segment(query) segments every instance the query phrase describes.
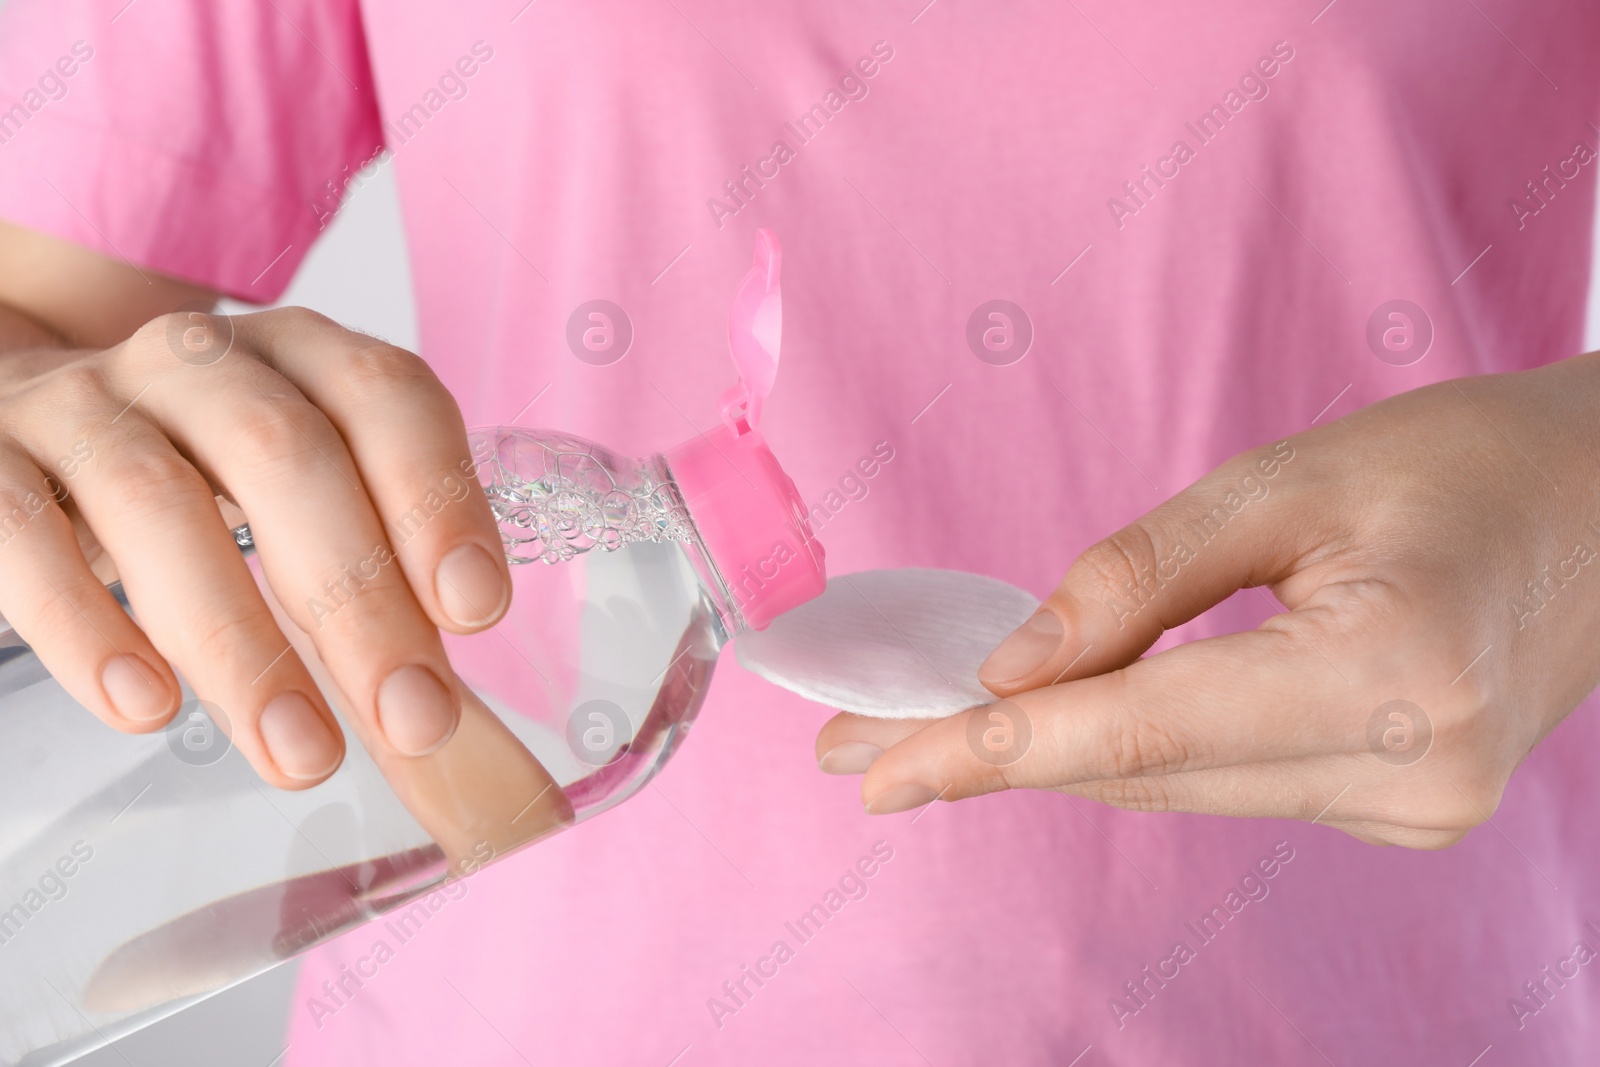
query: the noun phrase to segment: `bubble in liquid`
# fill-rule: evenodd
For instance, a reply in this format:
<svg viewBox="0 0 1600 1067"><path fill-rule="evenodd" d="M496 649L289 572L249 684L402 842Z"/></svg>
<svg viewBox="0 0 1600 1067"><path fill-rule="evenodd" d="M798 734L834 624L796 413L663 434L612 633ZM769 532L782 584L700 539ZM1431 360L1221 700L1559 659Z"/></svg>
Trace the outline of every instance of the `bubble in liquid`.
<svg viewBox="0 0 1600 1067"><path fill-rule="evenodd" d="M637 484L625 484L592 454L591 446L576 440L551 437L539 440L523 438L516 443L515 470L498 461L493 466L494 481L484 488L500 526L509 561L558 563L595 548L610 552L639 541L691 541L691 524L669 487L641 473Z"/></svg>

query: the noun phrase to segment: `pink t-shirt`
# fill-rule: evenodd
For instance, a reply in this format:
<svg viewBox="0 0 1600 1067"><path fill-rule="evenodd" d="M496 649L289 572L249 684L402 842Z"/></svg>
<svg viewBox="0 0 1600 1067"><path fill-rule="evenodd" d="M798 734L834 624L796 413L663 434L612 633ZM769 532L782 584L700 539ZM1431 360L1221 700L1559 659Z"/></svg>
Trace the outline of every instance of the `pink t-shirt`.
<svg viewBox="0 0 1600 1067"><path fill-rule="evenodd" d="M1535 366L1579 351L1594 187L1600 12L1589 0L1245 3L734 0L364 0L9 0L0 25L0 216L253 300L280 294L351 175L384 143L402 195L424 352L475 424L507 421L544 389L532 418L641 455L715 422L713 400L731 379L723 322L758 226L775 228L785 244L785 362L766 415L767 437L808 500L820 503L831 571L914 565L985 571L1044 594L1080 551L1237 452L1443 377ZM478 875L331 1014L316 1009L324 984L372 953L375 929L358 930L308 959L293 1016L289 1064L871 1064L1016 1065L1575 1063L1593 1059L1600 987L1574 946L1600 946L1600 801L1593 708L1580 709L1517 773L1492 824L1439 854L1376 849L1310 824L1131 814L1052 794L1015 793L878 820L862 815L855 783L816 772L811 739L828 712L748 677L728 656L692 739L655 785L616 811ZM625 308L635 337L617 363L579 360L565 341L573 309L600 298ZM1171 636L1184 639L1255 624L1272 606L1252 591ZM984 336L992 300L1012 301L1014 334ZM1411 301L1413 334L1387 332L1394 300ZM819 902L831 917L818 929L794 924ZM892 454L868 480L853 475L873 452Z"/></svg>

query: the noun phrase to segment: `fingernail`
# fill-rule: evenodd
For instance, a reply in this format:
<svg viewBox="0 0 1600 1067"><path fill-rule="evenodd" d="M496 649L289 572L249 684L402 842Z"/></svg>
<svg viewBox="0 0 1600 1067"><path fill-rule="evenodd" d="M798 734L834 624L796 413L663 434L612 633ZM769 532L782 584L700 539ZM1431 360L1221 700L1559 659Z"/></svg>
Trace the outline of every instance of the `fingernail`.
<svg viewBox="0 0 1600 1067"><path fill-rule="evenodd" d="M1061 619L1052 611L1042 608L1005 639L979 668L979 679L986 684L1010 682L1021 678L1044 664L1061 645L1064 629Z"/></svg>
<svg viewBox="0 0 1600 1067"><path fill-rule="evenodd" d="M116 656L109 660L102 669L101 681L104 692L118 714L131 721L146 722L161 718L172 710L172 695L161 676L153 667L132 656Z"/></svg>
<svg viewBox="0 0 1600 1067"><path fill-rule="evenodd" d="M380 725L391 746L403 755L414 756L428 755L443 746L453 734L458 718L458 709L451 693L429 669L415 665L400 668L389 675L379 688L377 695L377 713Z"/></svg>
<svg viewBox="0 0 1600 1067"><path fill-rule="evenodd" d="M913 783L906 783L891 788L866 805L866 813L872 815L881 815L902 812L926 805L936 799L937 794L927 787Z"/></svg>
<svg viewBox="0 0 1600 1067"><path fill-rule="evenodd" d="M451 551L440 564L436 573L436 593L442 610L456 624L463 627L483 625L497 619L502 613L509 599L509 588L496 561L478 544L464 544Z"/></svg>
<svg viewBox="0 0 1600 1067"><path fill-rule="evenodd" d="M865 773L872 764L882 753L882 748L865 742L850 741L841 743L827 751L818 761L819 769L824 773L838 775L855 775Z"/></svg>
<svg viewBox="0 0 1600 1067"><path fill-rule="evenodd" d="M279 770L288 777L300 780L317 780L325 777L337 767L343 755L339 740L326 721L303 694L291 691L279 694L266 704L259 717L258 728L267 752Z"/></svg>

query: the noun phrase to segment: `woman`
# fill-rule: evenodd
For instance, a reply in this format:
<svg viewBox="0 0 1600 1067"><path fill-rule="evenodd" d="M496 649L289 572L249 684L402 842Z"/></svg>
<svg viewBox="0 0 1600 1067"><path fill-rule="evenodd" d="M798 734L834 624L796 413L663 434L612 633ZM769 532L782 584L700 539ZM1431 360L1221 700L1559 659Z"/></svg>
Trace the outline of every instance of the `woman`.
<svg viewBox="0 0 1600 1067"><path fill-rule="evenodd" d="M11 371L3 478L16 495L86 433L107 461L73 480L70 504L0 557L0 606L83 702L122 728L153 728L172 712L172 667L246 710L241 746L274 785L314 784L343 745L294 661L254 690L250 675L282 645L232 561L209 492L221 487L279 542L273 582L310 584L427 471L465 455L459 425L503 421L538 396L537 419L636 453L675 439L727 377L720 316L758 225L787 244L785 369L765 432L810 501L834 572L917 564L985 571L1051 596L984 669L1004 704L920 730L844 717L825 724L815 746L824 771L865 775L861 797L810 767L816 710L727 666L692 742L655 788L603 820L497 866L358 988L325 992L368 947L360 930L309 960L293 1017L288 1063L1094 1063L1572 1061L1591 1048L1578 943L1598 944L1581 891L1595 850L1591 716L1533 748L1596 684L1597 361L1579 356L1592 203L1598 14L1574 1L1533 15L1505 5L1110 6L842 5L482 0L420 10L379 0L210 7L199 0L10 0L0 40L12 108L0 122L0 292ZM238 320L244 360L142 390L172 365L160 316L196 299L272 300L362 166L394 166L402 193L427 365L296 311ZM454 724L437 632L487 626L504 586L487 515L467 510L406 550L371 643L350 618L325 653L397 752L428 751ZM636 340L616 361L579 358L562 340L574 311L599 298L623 308ZM69 518L123 573L148 639L96 597ZM263 458L209 444L242 419ZM67 588L105 640L62 611L44 576ZM319 435L346 481L296 443L295 425ZM1012 786L1031 790L894 817L893 813ZM1141 813L1145 809L1298 819L1300 823Z"/></svg>

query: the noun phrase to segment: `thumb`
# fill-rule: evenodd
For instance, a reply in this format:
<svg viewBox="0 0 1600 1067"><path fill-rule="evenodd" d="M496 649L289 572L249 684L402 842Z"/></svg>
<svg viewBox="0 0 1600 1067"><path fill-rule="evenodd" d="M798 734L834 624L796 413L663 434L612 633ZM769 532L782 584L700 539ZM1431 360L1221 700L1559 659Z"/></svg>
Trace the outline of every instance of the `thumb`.
<svg viewBox="0 0 1600 1067"><path fill-rule="evenodd" d="M1001 697L1121 668L1137 660L1166 630L1195 618L1239 589L1276 582L1289 575L1304 552L1307 524L1295 520L1296 495L1284 473L1296 457L1293 443L1287 440L1234 458L1133 523L1083 551L1039 610L1001 643L979 669L979 679Z"/></svg>

